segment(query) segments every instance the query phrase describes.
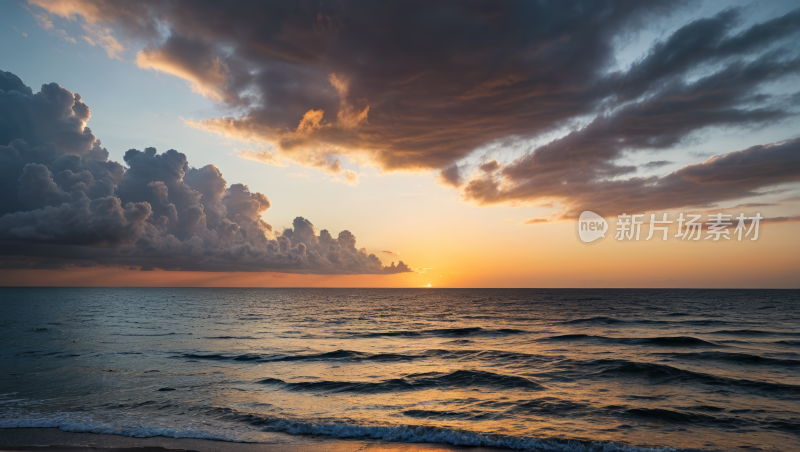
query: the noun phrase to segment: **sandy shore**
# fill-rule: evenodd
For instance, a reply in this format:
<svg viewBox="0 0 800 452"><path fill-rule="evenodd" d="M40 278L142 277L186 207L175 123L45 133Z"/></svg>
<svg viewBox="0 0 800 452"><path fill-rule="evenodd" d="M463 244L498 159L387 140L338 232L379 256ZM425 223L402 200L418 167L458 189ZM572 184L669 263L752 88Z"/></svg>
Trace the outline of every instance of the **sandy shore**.
<svg viewBox="0 0 800 452"><path fill-rule="evenodd" d="M394 452L404 451L421 452L496 452L501 449L481 448L473 447L467 448L435 444L394 443L388 442L305 437L276 434L275 443L238 443L198 439L157 437L137 438L105 434L65 432L55 428L14 428L0 430L0 451L79 452L100 452L106 450L117 452L186 452L190 451L207 452Z"/></svg>

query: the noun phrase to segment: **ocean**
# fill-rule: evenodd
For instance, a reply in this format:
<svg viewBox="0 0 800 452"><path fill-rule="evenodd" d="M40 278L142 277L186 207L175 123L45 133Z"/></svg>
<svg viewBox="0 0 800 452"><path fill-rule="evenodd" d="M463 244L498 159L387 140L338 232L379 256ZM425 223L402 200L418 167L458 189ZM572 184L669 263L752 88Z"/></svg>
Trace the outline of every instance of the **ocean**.
<svg viewBox="0 0 800 452"><path fill-rule="evenodd" d="M189 437L256 443L294 435L489 446L530 451L649 450L800 450L800 290L707 290L351 289L63 288L1 288L0 293L0 427L56 427L68 431L143 436Z"/></svg>

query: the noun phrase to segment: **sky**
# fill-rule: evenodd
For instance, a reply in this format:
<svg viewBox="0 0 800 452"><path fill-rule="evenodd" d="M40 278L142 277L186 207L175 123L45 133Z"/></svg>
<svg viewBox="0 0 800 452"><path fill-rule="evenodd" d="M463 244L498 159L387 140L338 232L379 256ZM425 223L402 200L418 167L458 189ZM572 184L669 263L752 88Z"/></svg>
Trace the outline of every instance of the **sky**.
<svg viewBox="0 0 800 452"><path fill-rule="evenodd" d="M800 287L800 118L800 11L795 2L348 2L258 2L33 0L0 5L0 285L419 287ZM606 236L587 244L580 239L577 220L584 210L598 213L609 223ZM620 215L644 214L640 240L616 237ZM700 241L677 236L679 214L698 215L704 227ZM652 213L660 220L665 212L671 221L667 240L647 239ZM729 237L714 241L707 225L715 214L730 215ZM760 217L758 232L738 240L734 231L741 213L749 228Z"/></svg>

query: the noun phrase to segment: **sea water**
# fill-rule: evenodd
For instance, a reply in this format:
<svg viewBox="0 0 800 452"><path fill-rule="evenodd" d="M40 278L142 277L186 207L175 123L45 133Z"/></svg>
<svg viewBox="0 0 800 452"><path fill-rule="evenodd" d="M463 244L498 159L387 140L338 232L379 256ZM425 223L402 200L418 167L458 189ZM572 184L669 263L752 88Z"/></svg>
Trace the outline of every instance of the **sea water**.
<svg viewBox="0 0 800 452"><path fill-rule="evenodd" d="M521 450L637 450L649 448L717 450L800 450L800 291L760 290L263 289L136 288L1 288L0 293L0 427L56 427L69 431L114 433L119 435L190 437L259 442L277 436L304 435L504 447Z"/></svg>

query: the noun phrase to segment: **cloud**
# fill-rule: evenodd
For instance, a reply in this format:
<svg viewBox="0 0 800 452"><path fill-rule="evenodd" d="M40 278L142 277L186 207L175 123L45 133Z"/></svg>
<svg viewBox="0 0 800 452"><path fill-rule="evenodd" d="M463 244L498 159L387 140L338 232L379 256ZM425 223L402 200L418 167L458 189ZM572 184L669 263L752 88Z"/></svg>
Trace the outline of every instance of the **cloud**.
<svg viewBox="0 0 800 452"><path fill-rule="evenodd" d="M496 159L492 159L492 160L482 163L479 167L480 170L489 173L493 172L499 169L500 168L500 164L499 163Z"/></svg>
<svg viewBox="0 0 800 452"><path fill-rule="evenodd" d="M367 5L348 2L267 4L254 8L242 3L224 5L187 1L34 0L43 21L58 16L116 30L120 38L145 45L137 57L139 66L181 77L197 92L229 107L234 116L186 121L191 127L258 144L256 148L269 149L269 155L239 154L266 163L286 161L321 170L353 185L358 174L343 167L343 159L385 170L436 170L440 181L458 188L465 199L478 204L506 203L528 205L548 199L572 208L605 199L608 209L624 208L634 198L623 191L643 187L656 198L653 205L698 205L730 198L727 191L700 190L697 194L662 191L675 178L636 178L636 167L617 164L621 157L639 152L658 153L672 150L713 130L725 128L749 129L796 120L800 93L779 93L773 88L800 75L800 54L795 44L800 33L800 9L756 23L744 16L742 8L729 8L709 17L697 17L662 37L628 67L617 68L619 42L637 38L642 31L682 9L698 7L690 3L621 1L454 3L383 2ZM515 161L472 163L474 154L492 146L524 149ZM733 191L739 194L791 180L784 177L747 185L752 189ZM524 151L530 141L542 142L559 130L570 130L565 136ZM657 158L643 168L658 169L669 160ZM721 167L709 165L702 168L723 171Z"/></svg>
<svg viewBox="0 0 800 452"><path fill-rule="evenodd" d="M166 73L187 80L190 84L193 91L213 100L233 104L240 103L240 98L230 93L234 87L230 87L231 69L214 50L213 46L202 41L189 39L179 36L170 36L159 48L149 47L137 52L136 63L140 68L150 69Z"/></svg>
<svg viewBox="0 0 800 452"><path fill-rule="evenodd" d="M4 119L0 132L0 143L6 144L16 139L21 139L33 148L49 145L53 145L53 150L67 154L85 156L97 160L106 160L108 154L86 125L91 116L90 110L82 101L80 95L74 94L54 83L43 85L41 91L34 94L16 75L6 72L0 72L0 99L0 114ZM51 153L43 147L40 152Z"/></svg>
<svg viewBox="0 0 800 452"><path fill-rule="evenodd" d="M236 149L235 152L242 158L268 164L273 166L284 167L288 165L278 157L275 153L268 151L256 151L248 149Z"/></svg>
<svg viewBox="0 0 800 452"><path fill-rule="evenodd" d="M384 267L384 272L388 274L395 274L400 273L415 272L411 268L406 265L403 261L399 261L397 267L393 261L390 266Z"/></svg>
<svg viewBox="0 0 800 452"><path fill-rule="evenodd" d="M271 206L269 199L241 184L228 184L219 169L211 164L198 169L190 166L186 155L174 150L160 153L154 148L128 150L124 156L125 166L107 159L108 154L86 125L92 113L79 96L55 84L44 85L36 94L12 73L0 71L0 141L0 176L0 254L7 257L5 266L28 266L32 262L39 266L78 265L115 265L153 269L216 271L265 271L325 274L384 274L411 271L404 263L384 267L377 257L356 246L356 238L350 231L342 231L336 237L325 229L319 230L307 219L298 216L289 227L278 233L261 217Z"/></svg>
<svg viewBox="0 0 800 452"><path fill-rule="evenodd" d="M676 81L664 86L644 102L628 104L612 114L598 117L585 127L537 148L503 168L499 173L478 175L467 184L463 192L466 198L482 204L514 201L518 202L547 198L559 198L572 207L570 217L576 211L605 208L607 213L621 213L626 210L672 208L705 204L754 194L754 190L796 180L798 169L792 162L794 152L782 153L776 149L794 149L795 142L778 143L714 157L701 164L690 165L662 178L624 178L636 168L613 163L628 149L670 149L695 132L709 126L750 127L766 124L793 116L794 112L782 108L781 104L759 105L751 91L758 85L797 72L800 67L800 58L786 58L768 54L749 62L734 64L693 82Z"/></svg>
<svg viewBox="0 0 800 452"><path fill-rule="evenodd" d="M761 191L780 184L800 181L800 138L767 145L754 146L747 149L713 157L702 163L688 166L662 177L637 177L620 180L607 180L580 177L567 168L554 174L544 174L529 178L511 188L503 188L497 179L472 179L466 192L477 199L485 199L489 202L497 202L498 198L525 199L534 190L541 196L562 198L567 206L564 217L575 218L583 210L601 211L606 215L615 215L626 212L637 212L672 209L690 206L708 206L718 201L732 200L759 195ZM553 183L554 177L567 183Z"/></svg>
<svg viewBox="0 0 800 452"><path fill-rule="evenodd" d="M453 165L440 171L438 178L439 182L443 184L452 186L458 188L462 183L462 178L460 174L459 168L457 165Z"/></svg>
<svg viewBox="0 0 800 452"><path fill-rule="evenodd" d="M27 33L23 32L20 32L15 26L9 25L9 27L13 29L16 33L22 35L23 37L27 37L28 36Z"/></svg>
<svg viewBox="0 0 800 452"><path fill-rule="evenodd" d="M795 222L800 222L800 216L795 216L789 217L783 216L785 217L780 217L766 218L762 220L761 221L765 223L772 223Z"/></svg>
<svg viewBox="0 0 800 452"><path fill-rule="evenodd" d="M549 220L541 218L536 218L525 221L521 224L525 225L538 224L545 223L549 222Z"/></svg>
<svg viewBox="0 0 800 452"><path fill-rule="evenodd" d="M661 160L659 161L652 161L642 165L641 167L647 169L655 169L675 163L670 161L665 160Z"/></svg>
<svg viewBox="0 0 800 452"><path fill-rule="evenodd" d="M77 42L74 38L69 36L65 30L59 29L53 30L53 32L62 40L68 42L72 44L76 44Z"/></svg>
<svg viewBox="0 0 800 452"><path fill-rule="evenodd" d="M52 20L53 15L64 17L70 20L77 20L80 15L86 22L81 26L85 34L82 39L91 45L102 47L110 58L121 60L121 55L125 48L113 34L111 28L101 25L101 23L109 20L118 13L126 14L132 19L137 8L141 11L147 6L143 4L137 5L128 5L122 8L116 9L112 12L104 2L74 2L70 0L29 0L28 4L35 5L39 8L31 11L39 26L46 30L50 30L54 28ZM133 28L142 28L135 26L125 30L133 33ZM70 42L76 43L75 38L69 38ZM57 32L67 34L62 30L55 30ZM146 32L153 32L152 27Z"/></svg>
<svg viewBox="0 0 800 452"><path fill-rule="evenodd" d="M122 60L121 55L125 50L125 47L114 37L110 28L85 24L82 27L86 34L82 37L88 44L94 47L99 46L105 50L109 58L120 60Z"/></svg>
<svg viewBox="0 0 800 452"><path fill-rule="evenodd" d="M484 144L513 135L533 136L576 114L586 113L599 98L589 91L598 73L606 67L614 52L613 41L619 30L636 30L642 20L676 9L668 2L586 2L578 8L557 3L513 2L482 5L384 3L368 7L347 3L292 5L263 4L257 10L242 4L218 6L193 2L41 1L33 2L53 15L113 26L128 38L146 41L142 64L186 79L201 93L234 105L247 107L239 117L198 121L193 125L232 137L274 145L279 152L362 159L383 169L443 169ZM179 40L188 52L175 52Z"/></svg>
<svg viewBox="0 0 800 452"><path fill-rule="evenodd" d="M781 205L778 203L741 203L743 204L738 204L732 207L726 208L726 210L746 209L750 209L759 207L763 207L776 206Z"/></svg>

